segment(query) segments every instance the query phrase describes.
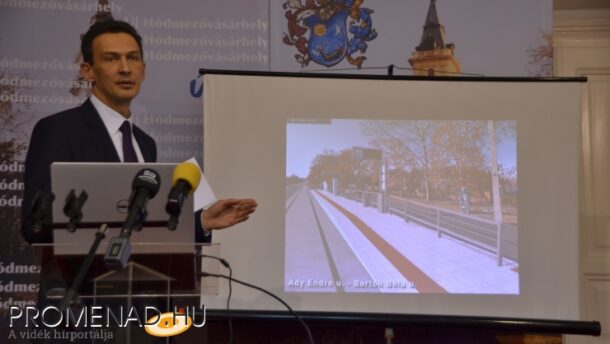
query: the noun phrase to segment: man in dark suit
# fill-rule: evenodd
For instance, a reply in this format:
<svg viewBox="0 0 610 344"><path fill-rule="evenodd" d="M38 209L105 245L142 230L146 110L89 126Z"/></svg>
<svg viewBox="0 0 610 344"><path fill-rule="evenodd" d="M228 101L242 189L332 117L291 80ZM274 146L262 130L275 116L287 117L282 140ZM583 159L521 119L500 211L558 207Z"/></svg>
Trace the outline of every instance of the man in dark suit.
<svg viewBox="0 0 610 344"><path fill-rule="evenodd" d="M50 166L52 162L122 162L104 124L91 100L87 100L81 106L41 119L34 127L26 160L24 205L31 205L35 191L41 191L40 195L50 192ZM23 223L22 230L24 238L29 242L51 242L51 231L35 232L31 225L30 206L24 206L22 210L22 217ZM141 150L144 162L156 162L156 146L153 139L134 125L133 130L133 135Z"/></svg>
<svg viewBox="0 0 610 344"><path fill-rule="evenodd" d="M131 123L132 114L130 109L131 101L136 97L145 78L145 64L143 59L142 40L136 30L126 22L110 20L92 25L82 39L81 48L83 59L81 75L92 84L91 97L80 106L41 119L34 127L25 164L25 192L22 210L22 234L28 242L52 242L52 231L48 229L35 230L32 219L32 204L37 195L48 195L50 191L50 165L54 162L156 162L157 151L154 139ZM225 228L246 220L256 207L256 201L249 199L225 199L217 202L202 212L196 214L195 238L199 242L209 241L211 230ZM67 286L58 270L58 265L54 257L41 258L42 269L41 290L39 294L39 306L49 304L50 300L46 299L46 290Z"/></svg>
<svg viewBox="0 0 610 344"><path fill-rule="evenodd" d="M34 127L25 164L25 192L22 210L22 234L28 242L52 242L52 235L50 231L35 231L32 226L31 206L36 192L42 195L50 193L50 166L52 162L155 162L157 158L156 144L153 138L131 123L131 101L136 97L145 78L145 64L143 58L142 39L134 28L126 22L110 20L92 25L82 39L81 48L83 59L81 66L81 75L92 84L91 97L80 106L41 119ZM256 207L256 201L249 199L228 199L219 201L196 217L196 241L206 241L210 230L225 228L246 220Z"/></svg>

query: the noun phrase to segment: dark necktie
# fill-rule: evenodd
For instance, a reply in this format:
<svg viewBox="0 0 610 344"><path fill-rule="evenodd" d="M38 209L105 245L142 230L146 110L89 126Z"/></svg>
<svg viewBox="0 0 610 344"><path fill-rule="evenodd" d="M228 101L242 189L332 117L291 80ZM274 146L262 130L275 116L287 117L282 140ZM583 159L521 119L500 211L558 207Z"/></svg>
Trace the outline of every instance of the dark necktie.
<svg viewBox="0 0 610 344"><path fill-rule="evenodd" d="M122 125L121 125L119 129L122 134L123 162L138 162L137 156L133 145L131 127L130 123L128 121L124 121Z"/></svg>

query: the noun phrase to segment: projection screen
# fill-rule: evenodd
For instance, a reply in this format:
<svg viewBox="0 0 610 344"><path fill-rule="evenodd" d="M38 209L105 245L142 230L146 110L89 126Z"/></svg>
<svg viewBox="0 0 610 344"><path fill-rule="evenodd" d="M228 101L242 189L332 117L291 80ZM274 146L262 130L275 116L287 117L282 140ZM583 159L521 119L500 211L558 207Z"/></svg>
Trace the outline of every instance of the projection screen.
<svg viewBox="0 0 610 344"><path fill-rule="evenodd" d="M204 171L217 197L253 197L260 205L248 222L213 234L213 241L221 244L222 256L231 263L235 277L262 287L282 297L296 310L316 311L472 315L560 319L578 319L578 183L580 139L580 102L581 86L579 82L503 79L487 80L432 80L317 77L278 75L204 75ZM231 309L262 310L282 310L282 305L258 291L234 286ZM225 309L229 286L222 280L220 295L205 295L203 302L210 309Z"/></svg>

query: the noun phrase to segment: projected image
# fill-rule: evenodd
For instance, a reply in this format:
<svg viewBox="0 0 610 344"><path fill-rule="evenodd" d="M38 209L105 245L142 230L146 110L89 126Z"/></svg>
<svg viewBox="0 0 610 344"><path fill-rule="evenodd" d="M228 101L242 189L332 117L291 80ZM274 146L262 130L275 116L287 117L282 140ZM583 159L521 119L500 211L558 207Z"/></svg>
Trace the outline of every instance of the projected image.
<svg viewBox="0 0 610 344"><path fill-rule="evenodd" d="M284 289L288 292L444 293L469 294L519 294L519 282L517 232L517 121L462 120L360 120L338 119L317 121L296 119L287 122L286 190L285 237L286 243Z"/></svg>

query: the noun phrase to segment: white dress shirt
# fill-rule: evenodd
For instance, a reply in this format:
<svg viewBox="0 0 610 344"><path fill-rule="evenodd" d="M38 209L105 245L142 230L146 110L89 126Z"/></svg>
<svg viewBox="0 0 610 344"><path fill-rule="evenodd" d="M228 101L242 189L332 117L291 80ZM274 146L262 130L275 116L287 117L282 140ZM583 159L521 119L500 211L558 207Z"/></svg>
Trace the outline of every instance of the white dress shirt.
<svg viewBox="0 0 610 344"><path fill-rule="evenodd" d="M124 162L122 139L122 134L119 129L124 121L127 120L132 126L132 141L137 156L138 162L144 162L142 153L133 133L133 126L131 122L131 117L126 119L119 113L100 101L95 95L91 94L90 99L93 105L99 114L111 138L115 148L121 161Z"/></svg>

